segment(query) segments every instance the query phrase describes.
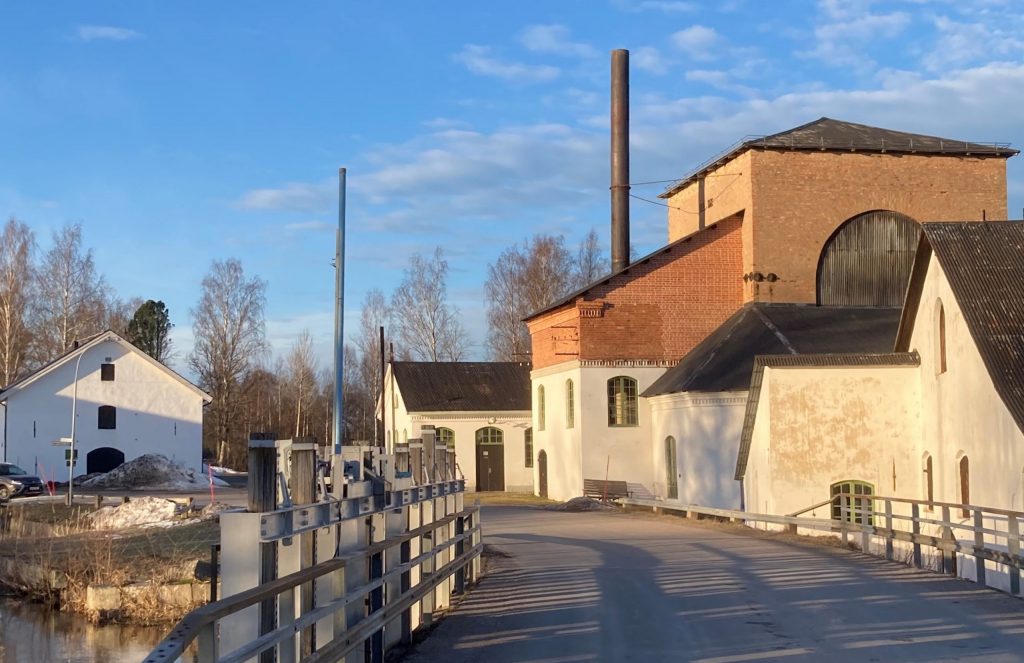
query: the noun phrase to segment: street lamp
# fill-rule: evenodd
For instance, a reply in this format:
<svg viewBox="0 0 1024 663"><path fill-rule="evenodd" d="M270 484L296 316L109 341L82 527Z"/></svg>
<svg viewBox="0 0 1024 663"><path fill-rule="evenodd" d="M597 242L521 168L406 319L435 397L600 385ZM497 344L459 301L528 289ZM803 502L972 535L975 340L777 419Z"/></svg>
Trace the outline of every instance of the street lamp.
<svg viewBox="0 0 1024 663"><path fill-rule="evenodd" d="M81 361L86 351L83 349L76 362L73 390L73 398L71 422L71 429L69 451L67 460L69 477L67 500L67 504L70 508L73 502L73 479L75 460L75 444L77 409L77 394L79 371Z"/></svg>

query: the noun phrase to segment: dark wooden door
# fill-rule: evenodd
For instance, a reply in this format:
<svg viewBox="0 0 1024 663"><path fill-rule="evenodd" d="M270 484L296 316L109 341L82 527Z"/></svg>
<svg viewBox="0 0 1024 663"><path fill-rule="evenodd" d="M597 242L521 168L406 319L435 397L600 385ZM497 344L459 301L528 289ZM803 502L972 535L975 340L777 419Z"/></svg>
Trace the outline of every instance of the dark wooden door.
<svg viewBox="0 0 1024 663"><path fill-rule="evenodd" d="M547 457L546 451L542 450L538 454L537 463L538 461L539 485L539 496L543 498L548 498L548 480Z"/></svg>
<svg viewBox="0 0 1024 663"><path fill-rule="evenodd" d="M504 449L503 444L487 444L478 442L476 455L477 473L477 491L504 491L505 487L504 480Z"/></svg>

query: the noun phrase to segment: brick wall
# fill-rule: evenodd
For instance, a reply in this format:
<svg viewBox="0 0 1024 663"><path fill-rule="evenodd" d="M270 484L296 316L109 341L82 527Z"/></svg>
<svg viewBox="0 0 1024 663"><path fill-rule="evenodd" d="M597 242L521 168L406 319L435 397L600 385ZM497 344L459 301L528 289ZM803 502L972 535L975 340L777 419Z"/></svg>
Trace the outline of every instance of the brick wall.
<svg viewBox="0 0 1024 663"><path fill-rule="evenodd" d="M815 303L818 260L826 241L846 221L861 213L874 210L894 210L921 222L948 220L981 220L983 209L989 220L1007 218L1005 159L945 156L752 150L752 212L749 216L753 242L743 270L777 274L781 280L773 284L748 284L746 300Z"/></svg>
<svg viewBox="0 0 1024 663"><path fill-rule="evenodd" d="M573 359L677 361L730 316L742 304L741 255L742 215L736 215L670 247L650 259L592 289L577 302L530 321L534 370Z"/></svg>

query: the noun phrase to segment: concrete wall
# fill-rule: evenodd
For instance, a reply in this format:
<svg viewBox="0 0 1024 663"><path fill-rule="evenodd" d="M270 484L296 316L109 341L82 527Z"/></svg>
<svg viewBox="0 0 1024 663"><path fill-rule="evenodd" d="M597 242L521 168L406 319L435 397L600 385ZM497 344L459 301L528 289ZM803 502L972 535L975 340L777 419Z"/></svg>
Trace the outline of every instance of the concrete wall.
<svg viewBox="0 0 1024 663"><path fill-rule="evenodd" d="M608 426L607 380L617 376L627 376L637 380L639 394L664 373L666 367L618 365L613 362L568 362L560 366L536 371L531 374L533 394L533 419L536 453L545 450L548 458L548 494L552 499L565 500L581 495L583 491L583 479L606 479L627 481L641 495L650 494L654 477L650 448L651 414L645 399L638 400L638 426ZM567 429L565 414L565 381L573 379L575 396L574 427ZM545 389L545 427L540 431L537 395L541 384Z"/></svg>
<svg viewBox="0 0 1024 663"><path fill-rule="evenodd" d="M937 501L960 502L958 462L961 456L967 455L970 466L970 500L972 504L1024 511L1024 437L997 392L963 318L962 312L937 261L932 257L914 323L910 346L921 354L920 381L923 409L923 441L919 456L919 465L923 464L925 454L932 455L935 497ZM938 307L940 300L945 313L947 361L947 372L938 373ZM923 482L915 497L924 497Z"/></svg>
<svg viewBox="0 0 1024 663"><path fill-rule="evenodd" d="M86 473L86 454L99 447L112 447L124 452L126 461L148 453L163 454L190 468L201 469L203 398L145 359L114 341L106 341L86 350L79 367L77 404L76 447L79 452L76 474ZM70 361L9 395L6 411L5 434L2 454L5 459L41 476L66 480L68 470L64 461L64 449L50 444L56 439L70 436L75 367L75 361ZM98 430L98 408L103 405L116 406L116 430ZM114 363L116 380L105 382L100 380L101 363Z"/></svg>
<svg viewBox="0 0 1024 663"><path fill-rule="evenodd" d="M746 506L749 511L786 514L828 499L831 484L845 480L870 482L879 495L905 495L916 490L920 482L920 463L917 451L921 433L919 384L916 367L869 367L829 368L803 367L766 368L759 405L770 404L765 412L759 408L747 467Z"/></svg>
<svg viewBox="0 0 1024 663"><path fill-rule="evenodd" d="M657 498L665 498L667 489L667 475L665 441L668 436L675 437L677 448L676 455L677 465L673 470L677 475L679 503L736 509L741 507L740 483L733 478L739 442L742 430L747 392L729 392L715 393L685 392L660 396L649 399L652 424L651 444L653 465L652 490Z"/></svg>

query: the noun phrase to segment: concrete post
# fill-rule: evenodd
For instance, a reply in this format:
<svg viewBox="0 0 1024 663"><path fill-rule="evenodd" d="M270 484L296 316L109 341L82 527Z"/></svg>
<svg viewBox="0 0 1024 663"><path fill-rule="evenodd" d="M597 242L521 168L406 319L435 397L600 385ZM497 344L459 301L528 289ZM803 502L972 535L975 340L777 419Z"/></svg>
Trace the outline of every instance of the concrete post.
<svg viewBox="0 0 1024 663"><path fill-rule="evenodd" d="M317 448L315 439L310 437L294 438L291 447L291 487L293 502L297 505L306 505L316 503L316 456ZM311 532L299 535L300 559L300 568L309 568L315 565L315 533ZM312 582L300 586L298 611L300 616L312 611L315 607L314 586ZM303 629L300 636L300 658L310 655L316 648L315 624L309 628Z"/></svg>
<svg viewBox="0 0 1024 663"><path fill-rule="evenodd" d="M277 455L275 439L276 435L269 433L254 433L250 436L248 455L248 511L252 513L261 513L277 509ZM260 584L264 584L277 578L277 543L260 543ZM272 598L260 602L259 632L262 636L276 628L276 600ZM274 650L266 650L260 656L261 663L274 663Z"/></svg>

